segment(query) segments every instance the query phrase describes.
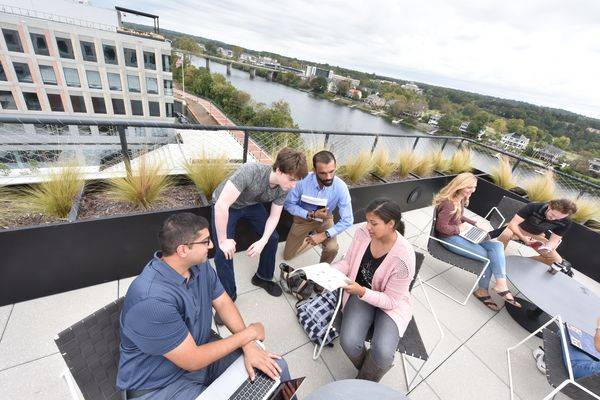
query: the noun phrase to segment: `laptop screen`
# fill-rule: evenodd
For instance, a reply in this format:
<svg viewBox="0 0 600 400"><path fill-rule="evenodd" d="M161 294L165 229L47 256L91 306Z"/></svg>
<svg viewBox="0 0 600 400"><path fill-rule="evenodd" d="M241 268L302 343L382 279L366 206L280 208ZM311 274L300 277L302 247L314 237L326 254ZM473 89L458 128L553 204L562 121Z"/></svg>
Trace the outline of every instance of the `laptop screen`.
<svg viewBox="0 0 600 400"><path fill-rule="evenodd" d="M281 382L277 388L270 397L269 400L295 400L296 398L294 395L306 377L300 377L302 378L292 379L287 381Z"/></svg>

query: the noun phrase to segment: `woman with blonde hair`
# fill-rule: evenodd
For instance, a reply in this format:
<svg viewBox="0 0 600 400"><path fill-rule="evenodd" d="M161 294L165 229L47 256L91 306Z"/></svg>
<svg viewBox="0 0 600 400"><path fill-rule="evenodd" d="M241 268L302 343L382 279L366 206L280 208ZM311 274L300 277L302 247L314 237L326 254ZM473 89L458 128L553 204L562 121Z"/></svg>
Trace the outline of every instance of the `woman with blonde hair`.
<svg viewBox="0 0 600 400"><path fill-rule="evenodd" d="M490 297L488 290L492 273L495 278L495 286L493 290L507 302L518 307L522 306L514 298L507 285L504 247L501 242L494 240L488 240L478 244L469 241L459 235L461 224L466 223L476 226L476 222L464 216L464 207L468 206L471 195L476 191L477 179L472 173L460 173L433 198L433 205L436 209L435 231L437 235L446 242L458 247L449 246L442 243L449 251L468 258L477 259L472 253L490 260L489 265L479 280L478 289L472 294L490 309L498 311L499 307Z"/></svg>

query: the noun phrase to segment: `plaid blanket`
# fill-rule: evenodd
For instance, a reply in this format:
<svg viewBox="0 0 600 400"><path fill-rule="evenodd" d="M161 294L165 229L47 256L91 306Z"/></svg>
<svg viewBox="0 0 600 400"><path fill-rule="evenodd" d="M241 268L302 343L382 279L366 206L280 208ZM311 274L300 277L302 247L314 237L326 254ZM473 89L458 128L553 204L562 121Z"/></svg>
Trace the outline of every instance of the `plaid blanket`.
<svg viewBox="0 0 600 400"><path fill-rule="evenodd" d="M338 292L332 292L325 290L319 295L300 302L296 305L297 309L297 317L300 324L310 340L321 347L327 345L340 335L338 331L331 326L339 307L338 302L342 295Z"/></svg>

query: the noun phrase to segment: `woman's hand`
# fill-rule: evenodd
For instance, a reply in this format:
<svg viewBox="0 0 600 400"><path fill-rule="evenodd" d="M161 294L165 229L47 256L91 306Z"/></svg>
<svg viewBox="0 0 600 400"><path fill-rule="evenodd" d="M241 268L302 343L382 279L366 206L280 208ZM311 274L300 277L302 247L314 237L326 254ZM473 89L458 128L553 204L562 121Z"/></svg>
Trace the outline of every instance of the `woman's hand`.
<svg viewBox="0 0 600 400"><path fill-rule="evenodd" d="M356 296L361 297L365 294L366 290L367 289L363 287L357 283L349 279L347 281L347 285L342 288L349 294L352 295L358 295Z"/></svg>

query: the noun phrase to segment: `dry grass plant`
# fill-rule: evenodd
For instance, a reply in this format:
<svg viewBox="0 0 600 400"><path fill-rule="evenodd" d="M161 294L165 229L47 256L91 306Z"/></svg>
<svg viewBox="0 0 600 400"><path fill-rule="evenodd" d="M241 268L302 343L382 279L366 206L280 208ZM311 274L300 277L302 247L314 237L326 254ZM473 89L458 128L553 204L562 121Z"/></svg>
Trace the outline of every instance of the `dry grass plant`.
<svg viewBox="0 0 600 400"><path fill-rule="evenodd" d="M501 156L498 160L498 164L491 169L490 175L494 183L499 186L507 190L509 190L517 186L513 178L512 169L509 160L506 156Z"/></svg>
<svg viewBox="0 0 600 400"><path fill-rule="evenodd" d="M556 187L554 174L552 170L548 170L541 175L528 179L523 185L529 200L535 202L546 202L554 199Z"/></svg>
<svg viewBox="0 0 600 400"><path fill-rule="evenodd" d="M4 221L12 214L11 208L12 204L16 204L15 201L15 195L13 191L4 186L0 186L0 226L2 226Z"/></svg>
<svg viewBox="0 0 600 400"><path fill-rule="evenodd" d="M19 195L19 208L27 212L39 213L47 217L51 217L66 218L67 217L78 194L82 189L85 184L82 173L81 168L73 162L66 162L53 167L40 183L22 190Z"/></svg>
<svg viewBox="0 0 600 400"><path fill-rule="evenodd" d="M600 205L598 202L586 197L581 197L573 201L577 206L577 213L573 214L572 219L577 222L583 223L590 220L600 220Z"/></svg>
<svg viewBox="0 0 600 400"><path fill-rule="evenodd" d="M389 151L382 147L378 147L373 154L374 172L380 177L385 179L393 172L396 170L397 166L394 162L390 161Z"/></svg>
<svg viewBox="0 0 600 400"><path fill-rule="evenodd" d="M399 154L398 158L397 167L397 171L398 175L402 178L406 178L409 174L415 170L420 161L418 156L411 150L402 150Z"/></svg>
<svg viewBox="0 0 600 400"><path fill-rule="evenodd" d="M443 173L448 171L450 167L450 161L443 156L443 152L440 150L436 150L438 151L434 151L427 153L426 157L433 165L435 170Z"/></svg>
<svg viewBox="0 0 600 400"><path fill-rule="evenodd" d="M158 201L162 199L166 190L173 185L172 181L164 172L163 164L159 162L149 162L144 154L143 155L137 158L137 165L133 167L131 173L125 177L109 179L107 191L108 195L115 200L128 202L140 208L149 209Z"/></svg>
<svg viewBox="0 0 600 400"><path fill-rule="evenodd" d="M303 149L304 154L305 152L307 166L309 170L309 171L313 169L313 156L317 153L324 150L331 151L330 146L316 145L316 144L307 147Z"/></svg>
<svg viewBox="0 0 600 400"><path fill-rule="evenodd" d="M413 171L413 173L420 177L428 177L433 175L435 164L434 160L427 156L417 156L418 162Z"/></svg>
<svg viewBox="0 0 600 400"><path fill-rule="evenodd" d="M228 156L224 152L215 157L209 157L203 149L199 158L184 162L184 167L187 175L204 194L209 201L212 197L212 194L219 184L229 176L232 170Z"/></svg>
<svg viewBox="0 0 600 400"><path fill-rule="evenodd" d="M374 164L370 152L366 150L363 150L355 156L350 156L345 164L339 168L339 175L345 178L352 183L357 183L364 179L374 168Z"/></svg>
<svg viewBox="0 0 600 400"><path fill-rule="evenodd" d="M471 154L470 150L466 148L461 149L456 151L452 156L449 161L449 166L448 170L450 173L457 174L464 172L472 172L473 168L471 160Z"/></svg>

